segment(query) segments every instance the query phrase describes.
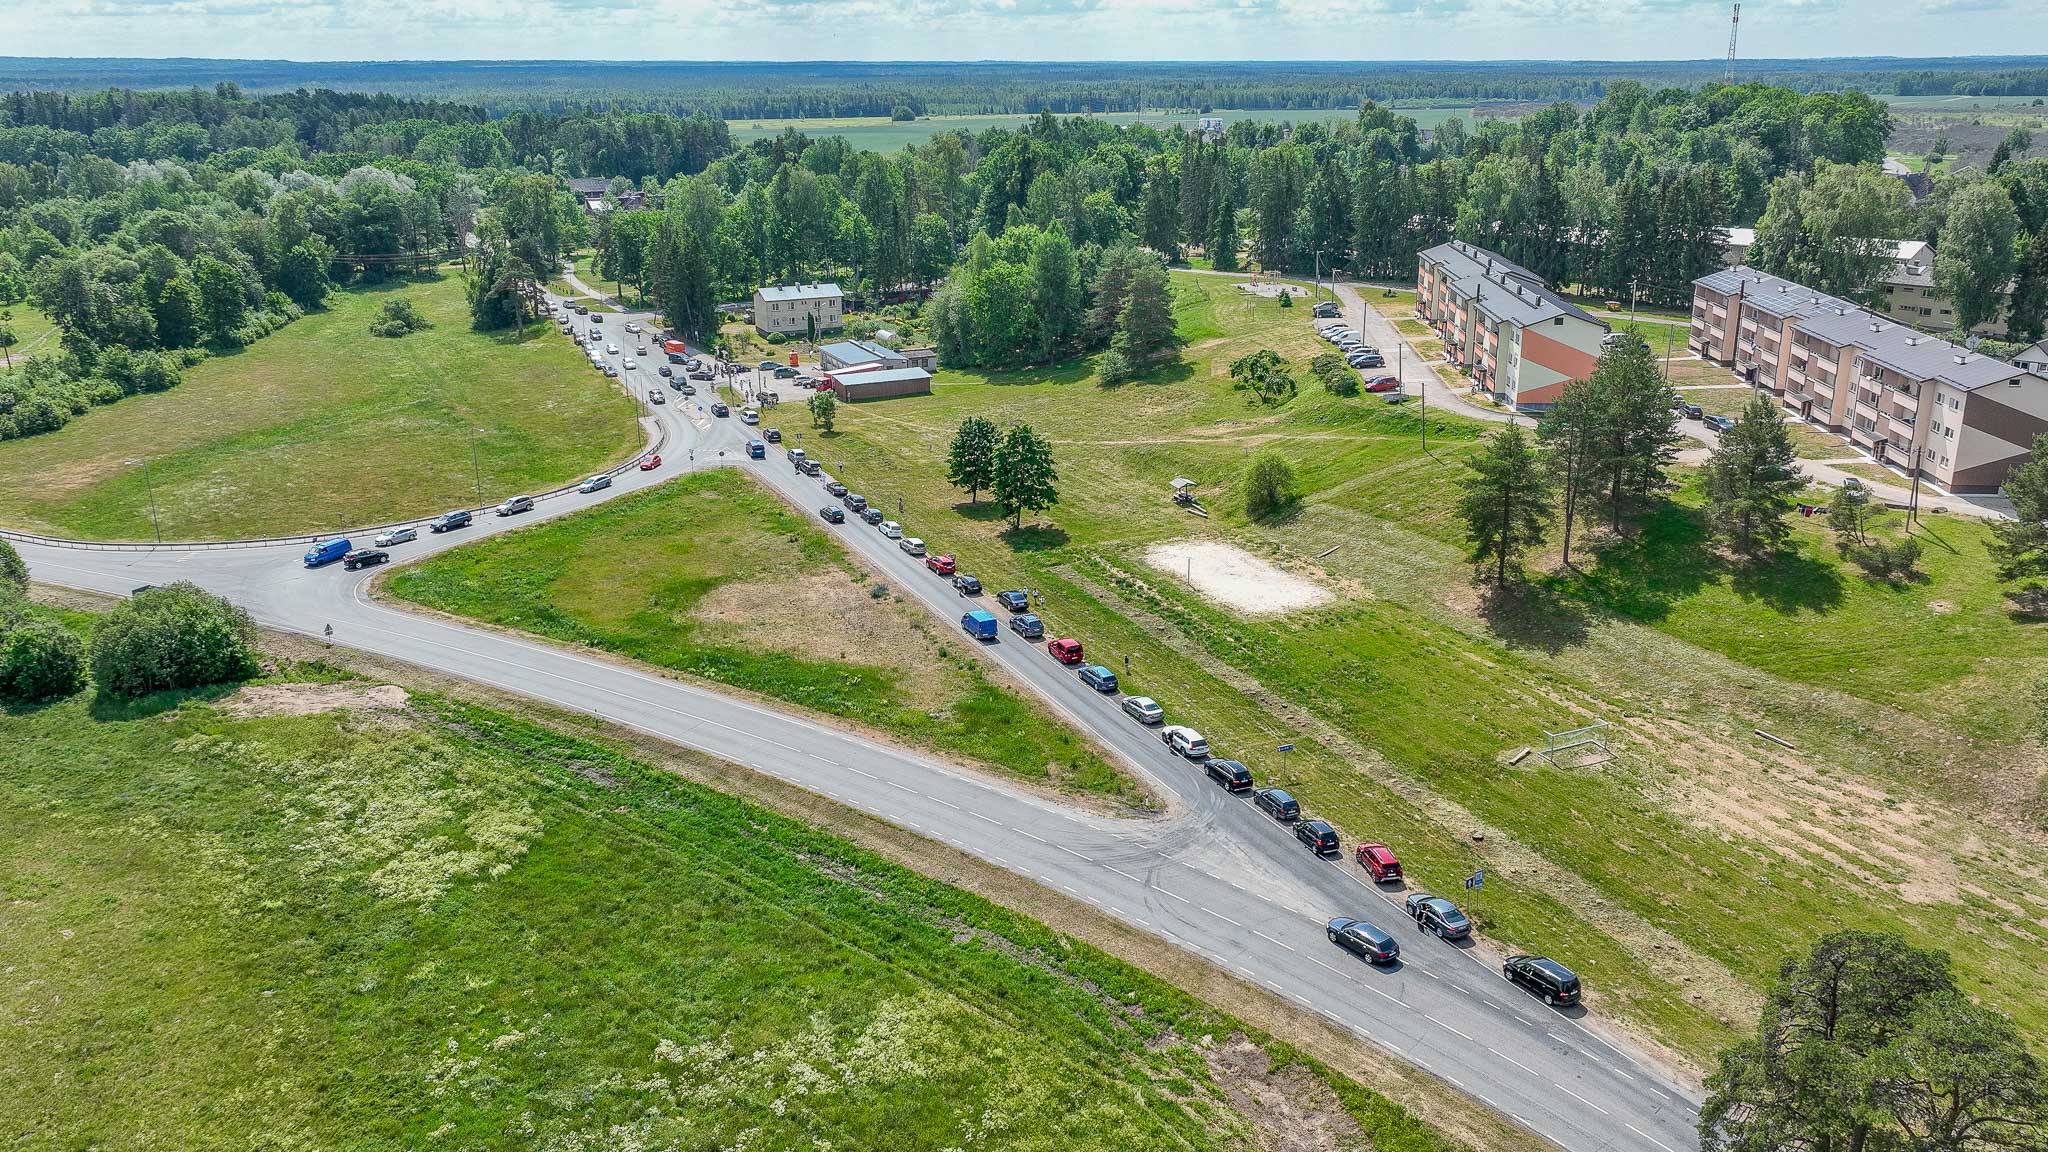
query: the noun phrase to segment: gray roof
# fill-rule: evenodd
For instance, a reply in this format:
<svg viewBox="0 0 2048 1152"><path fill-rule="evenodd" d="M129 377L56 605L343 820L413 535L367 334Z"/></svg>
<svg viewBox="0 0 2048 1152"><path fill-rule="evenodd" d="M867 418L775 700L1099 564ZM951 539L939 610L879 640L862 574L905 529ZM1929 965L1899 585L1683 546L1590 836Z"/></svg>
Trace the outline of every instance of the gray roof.
<svg viewBox="0 0 2048 1152"><path fill-rule="evenodd" d="M1838 346L1857 346L1861 358L1894 370L1913 380L1936 380L1965 392L2023 375L2023 369L1851 306L1839 312L1832 310L1802 318L1793 325L1794 329Z"/></svg>
<svg viewBox="0 0 2048 1152"><path fill-rule="evenodd" d="M836 377L842 384L850 386L909 380L932 380L932 374L925 369L913 367L870 370Z"/></svg>
<svg viewBox="0 0 2048 1152"><path fill-rule="evenodd" d="M756 290L764 300L780 301L836 298L843 295L837 283L814 283L808 284L764 286Z"/></svg>
<svg viewBox="0 0 2048 1152"><path fill-rule="evenodd" d="M1535 273L1496 254L1454 240L1425 250L1420 256L1443 268L1452 279L1452 289L1469 298L1475 298L1481 311L1498 321L1508 321L1527 327L1565 314L1605 328L1609 326L1548 288Z"/></svg>
<svg viewBox="0 0 2048 1152"><path fill-rule="evenodd" d="M585 177L583 178L570 178L567 182L572 191L581 194L603 194L609 189L610 179L603 177Z"/></svg>
<svg viewBox="0 0 2048 1152"><path fill-rule="evenodd" d="M825 344L819 348L820 356L828 354L836 359L849 363L879 361L902 358L901 354L885 346L865 340L854 339Z"/></svg>

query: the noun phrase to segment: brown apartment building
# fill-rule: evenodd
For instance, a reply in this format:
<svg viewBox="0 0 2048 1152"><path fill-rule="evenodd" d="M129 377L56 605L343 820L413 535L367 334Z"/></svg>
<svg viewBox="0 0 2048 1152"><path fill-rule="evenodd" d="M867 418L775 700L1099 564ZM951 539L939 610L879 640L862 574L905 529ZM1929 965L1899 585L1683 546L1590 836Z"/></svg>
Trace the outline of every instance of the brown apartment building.
<svg viewBox="0 0 2048 1152"><path fill-rule="evenodd" d="M1489 251L1453 240L1420 253L1418 263L1418 315L1440 336L1450 362L1473 379L1474 386L1517 408L1540 412L1555 403L1567 382L1591 375L1610 327L1548 288L1538 275Z"/></svg>
<svg viewBox="0 0 2048 1152"><path fill-rule="evenodd" d="M1690 344L1703 358L1741 370L1802 420L1837 433L1881 462L1957 493L1995 493L2012 466L2026 459L2035 436L2048 434L2048 378L1776 277L1739 267L1696 280Z"/></svg>

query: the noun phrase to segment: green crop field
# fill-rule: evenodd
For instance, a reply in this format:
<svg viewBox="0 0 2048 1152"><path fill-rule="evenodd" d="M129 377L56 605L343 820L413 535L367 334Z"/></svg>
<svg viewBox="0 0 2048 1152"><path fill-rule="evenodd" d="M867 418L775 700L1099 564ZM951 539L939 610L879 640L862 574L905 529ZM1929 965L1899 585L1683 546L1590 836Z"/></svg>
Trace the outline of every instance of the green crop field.
<svg viewBox="0 0 2048 1152"><path fill-rule="evenodd" d="M479 470L484 501L557 485L616 462L641 444L634 402L598 373L555 330L536 325L530 338L471 330L460 277L448 272L437 277L339 293L329 305L234 355L216 357L187 370L183 384L164 393L131 397L88 413L57 432L0 443L0 524L94 539L149 539L151 488L166 540L299 533L426 515L476 502ZM400 294L414 299L435 327L400 339L375 338L366 331L383 300Z"/></svg>
<svg viewBox="0 0 2048 1152"><path fill-rule="evenodd" d="M976 759L1010 775L1139 803L1143 793L1040 706L991 681L954 634L940 635L927 614L870 592L875 582L813 523L736 471L695 474L582 514L447 553L396 573L389 586L396 595L434 608L617 653L862 723L910 743Z"/></svg>
<svg viewBox="0 0 2048 1152"><path fill-rule="evenodd" d="M1432 412L1428 454L1420 448L1415 407L1333 398L1313 386L1278 411L1256 407L1228 386L1229 360L1267 346L1299 366L1321 348L1305 312L1246 295L1224 277L1174 274L1184 364L1148 381L1104 389L1086 363L992 375L942 371L933 397L841 407L837 434L812 438L836 475L874 498L906 501L905 526L990 580L1044 590L1048 622L1120 668L1131 657L1130 683L1353 835L1392 842L1420 884L1455 887L1474 866L1490 868L1480 919L1498 940L1555 954L1590 976L1603 1012L1632 1018L1678 1050L1702 1058L1743 1024L1776 963L1827 925L1886 925L1956 951L1965 979L2038 1032L2048 1020L2048 857L2030 823L2041 815L2022 745L2032 685L2048 670L2048 628L2008 617L1989 575L1983 524L1951 518L1930 524L1924 580L1895 586L1866 581L1836 558L1818 521L1799 521L1793 551L1764 572L1736 571L1705 545L1692 489L1637 535L1580 540L1578 577L1539 580L1529 603L1495 602L1471 583L1451 503L1464 458L1483 428ZM1056 442L1061 505L1018 533L944 484L944 446L968 414L1029 422ZM1330 603L1280 616L1249 615L1195 593L1178 570L1147 562L1152 546L1188 539L1234 544L1330 591ZM1246 520L1233 488L1249 451L1271 447L1295 464L1303 499L1266 523ZM1613 725L1614 761L1578 770L1511 754L1553 732L1598 720ZM1193 517L1168 501L1171 478L1192 478L1211 518ZM1796 753L1756 738L1757 727L1791 741Z"/></svg>
<svg viewBox="0 0 2048 1152"><path fill-rule="evenodd" d="M270 682L263 706L217 693L130 710L75 700L0 717L0 1014L8 1023L0 1055L0 1124L19 1147L795 1148L1239 1149L1274 1125L1267 1109L1383 1152L1447 1152L1456 1146L1393 1104L1097 950L814 829L518 717L427 695L362 709L367 682Z"/></svg>
<svg viewBox="0 0 2048 1152"><path fill-rule="evenodd" d="M812 137L840 136L857 148L891 153L907 145L921 145L935 135L956 130L979 132L994 128L1019 128L1035 117L1024 114L930 116L907 122L892 121L884 117L736 120L727 122L734 141L741 144L777 135L791 127ZM1276 110L1217 110L1206 113L1147 111L1142 116L1133 112L1101 113L1091 117L1120 127L1143 123L1192 131L1201 118L1214 115L1229 123L1246 120L1294 123L1328 122L1356 118L1356 108ZM1415 119L1422 128L1434 128L1450 118L1472 119L1471 106L1395 107L1398 113Z"/></svg>

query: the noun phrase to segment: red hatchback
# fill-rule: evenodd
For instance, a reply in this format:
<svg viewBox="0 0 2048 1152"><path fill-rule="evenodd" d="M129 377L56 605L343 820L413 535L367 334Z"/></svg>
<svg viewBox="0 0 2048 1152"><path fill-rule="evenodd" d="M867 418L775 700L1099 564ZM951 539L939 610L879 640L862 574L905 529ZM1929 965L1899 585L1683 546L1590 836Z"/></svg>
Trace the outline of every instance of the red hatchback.
<svg viewBox="0 0 2048 1152"><path fill-rule="evenodd" d="M653 454L642 460L639 465L639 470L646 471L656 470L661 466L662 460L660 454Z"/></svg>
<svg viewBox="0 0 2048 1152"><path fill-rule="evenodd" d="M1048 641L1046 646L1049 653L1062 664L1073 665L1081 663L1083 659L1083 647L1079 641L1071 638L1056 638Z"/></svg>
<svg viewBox="0 0 2048 1152"><path fill-rule="evenodd" d="M942 576L952 576L955 571L955 561L952 556L943 554L936 554L926 556L926 565L929 570Z"/></svg>
<svg viewBox="0 0 2048 1152"><path fill-rule="evenodd" d="M1363 387L1367 392L1376 393L1395 391L1401 389L1401 381L1396 377L1390 374L1373 376L1365 380Z"/></svg>
<svg viewBox="0 0 2048 1152"><path fill-rule="evenodd" d="M1401 863L1387 846L1377 843L1363 843L1356 846L1355 855L1358 863L1368 871L1376 882L1382 882L1401 879L1403 874Z"/></svg>

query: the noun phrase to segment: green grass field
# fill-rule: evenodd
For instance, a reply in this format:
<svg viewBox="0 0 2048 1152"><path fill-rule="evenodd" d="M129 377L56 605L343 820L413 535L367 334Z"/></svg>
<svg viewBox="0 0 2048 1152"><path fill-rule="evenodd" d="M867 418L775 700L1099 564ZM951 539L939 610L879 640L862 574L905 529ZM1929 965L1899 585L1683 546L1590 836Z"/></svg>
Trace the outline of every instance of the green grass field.
<svg viewBox="0 0 2048 1152"><path fill-rule="evenodd" d="M22 358L36 354L52 354L56 352L57 329L48 317L30 303L23 302L9 305L0 305L0 327L6 327L14 333L17 342L6 351L6 359L18 363Z"/></svg>
<svg viewBox="0 0 2048 1152"><path fill-rule="evenodd" d="M1355 1146L1409 1152L1455 1147L1393 1104L1099 951L816 830L518 717L429 696L374 711L249 715L227 700L103 709L87 697L0 717L0 985L0 1078L23 1089L0 1093L0 1123L20 1147L659 1148L1241 1149L1276 1105ZM351 686L272 683L289 695Z"/></svg>
<svg viewBox="0 0 2048 1152"><path fill-rule="evenodd" d="M1042 707L989 680L956 633L941 634L927 614L870 592L875 581L809 520L738 472L723 470L689 476L589 512L447 553L394 574L389 587L398 596L433 608L606 650L864 724L913 744L976 759L1002 772L1074 791L1141 803L1143 793Z"/></svg>
<svg viewBox="0 0 2048 1152"><path fill-rule="evenodd" d="M1735 571L1703 546L1691 491L1644 536L1579 545L1583 579L1539 583L1534 605L1495 601L1471 584L1449 498L1480 428L1433 412L1429 455L1420 450L1414 411L1307 390L1279 411L1255 407L1227 386L1231 358L1267 346L1299 365L1320 348L1304 312L1253 299L1218 277L1174 275L1185 363L1148 381L1103 389L1084 363L1029 373L942 373L933 397L842 407L837 435L821 440L835 474L865 493L907 501L906 527L990 579L1044 589L1048 622L1118 665L1131 656L1130 690L1153 695L1264 776L1284 781L1349 834L1393 842L1420 884L1453 886L1476 865L1491 869L1481 917L1496 938L1556 955L1590 975L1603 1012L1631 1017L1677 1049L1701 1057L1733 1035L1778 962L1829 924L1889 925L1958 952L1958 969L2032 1030L2048 1023L2048 854L2014 822L1986 821L2008 791L2033 794L2020 743L2030 688L2048 669L2043 626L2008 619L1987 577L1981 524L1938 522L1921 583L1877 586L1843 568L1816 522L1800 522L1796 550L1768 573ZM1016 534L943 484L943 453L952 429L968 414L1028 422L1054 439L1062 477L1060 507ZM1226 540L1332 588L1334 603L1282 617L1248 617L1210 601L1144 559L1149 545L1187 537ZM1249 450L1278 450L1297 467L1303 500L1266 523L1246 520L1233 489ZM1615 725L1620 758L1588 772L1506 760L1514 750L1598 717ZM1192 518L1167 500L1172 477L1193 478L1213 518ZM1756 727L1793 741L1795 754L1757 740ZM1283 761L1261 752L1285 741L1298 748Z"/></svg>
<svg viewBox="0 0 2048 1152"><path fill-rule="evenodd" d="M165 539L192 539L298 533L422 516L477 501L469 430L473 429L484 501L564 483L618 461L641 444L634 402L585 363L572 344L542 325L528 339L471 330L459 276L449 272L438 278L338 293L325 311L307 316L237 354L212 358L187 371L180 387L93 410L55 433L0 443L0 522L12 527L99 539L149 539L152 486ZM384 299L398 295L413 298L434 328L397 340L372 337L366 329Z"/></svg>
<svg viewBox="0 0 2048 1152"><path fill-rule="evenodd" d="M727 123L735 143L743 144L778 134L791 127L812 137L839 136L860 149L891 152L908 145L920 145L939 133L960 130L978 133L993 128L1016 129L1036 118L1032 115L1018 114L931 116L908 122L894 122L885 117L734 120ZM1218 110L1207 113L1146 111L1141 121L1156 127L1176 126L1190 132L1204 116L1218 116L1230 124L1242 120L1288 122L1297 125L1355 119L1357 108L1337 109L1269 110ZM1465 105L1437 107L1394 107L1399 114L1414 118L1422 128L1434 128L1450 118L1472 119L1472 107ZM1101 113L1092 117L1122 127L1140 122L1137 112Z"/></svg>

